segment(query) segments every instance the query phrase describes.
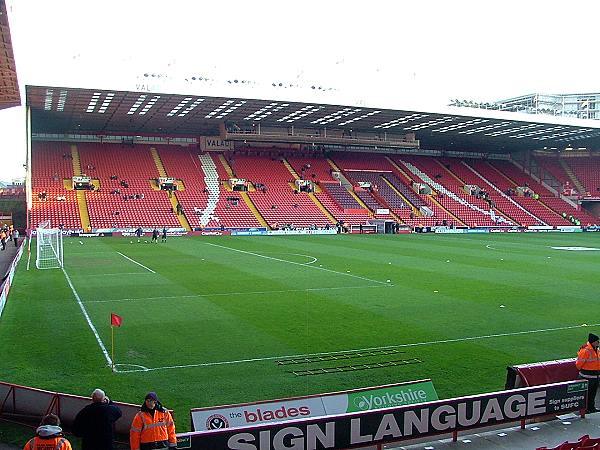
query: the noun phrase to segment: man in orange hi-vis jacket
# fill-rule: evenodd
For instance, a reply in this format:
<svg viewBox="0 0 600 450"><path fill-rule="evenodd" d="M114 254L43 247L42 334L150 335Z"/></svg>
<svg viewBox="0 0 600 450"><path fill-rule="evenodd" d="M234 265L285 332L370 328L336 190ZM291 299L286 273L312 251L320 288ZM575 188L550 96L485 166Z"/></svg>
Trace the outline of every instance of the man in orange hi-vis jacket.
<svg viewBox="0 0 600 450"><path fill-rule="evenodd" d="M588 342L581 347L578 353L576 364L577 369L579 369L579 377L588 380L588 390L587 413L593 413L598 412L595 406L595 398L599 383L600 371L600 354L598 350L600 339L597 335L590 333L588 338Z"/></svg>
<svg viewBox="0 0 600 450"><path fill-rule="evenodd" d="M36 436L28 441L22 450L44 450L48 449L59 450L71 450L72 448L70 443L64 436L60 424L60 419L55 414L49 414L44 416L40 425L36 431Z"/></svg>
<svg viewBox="0 0 600 450"><path fill-rule="evenodd" d="M135 416L132 422L130 433L130 446L131 450L143 450L175 448L177 444L174 423L171 413L165 408L161 404L155 392L150 392L146 396L140 411Z"/></svg>

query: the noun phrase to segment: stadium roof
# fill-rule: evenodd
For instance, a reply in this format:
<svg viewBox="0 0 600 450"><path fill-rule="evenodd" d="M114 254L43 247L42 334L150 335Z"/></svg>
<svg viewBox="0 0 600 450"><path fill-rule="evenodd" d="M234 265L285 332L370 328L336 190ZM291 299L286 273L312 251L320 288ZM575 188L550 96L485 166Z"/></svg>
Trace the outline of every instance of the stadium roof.
<svg viewBox="0 0 600 450"><path fill-rule="evenodd" d="M58 87L26 86L27 106L31 108L32 133L72 133L185 136L218 135L220 122L234 123L243 129L259 123L263 126L287 128L342 129L374 133L405 134L414 132L423 149L436 149L493 152L540 149L544 147L562 149L569 147L600 150L600 121L536 116L507 112L460 108L445 108L437 112L372 108L366 107L231 97L219 97Z"/></svg>
<svg viewBox="0 0 600 450"><path fill-rule="evenodd" d="M0 109L21 105L18 82L10 32L5 0L0 0Z"/></svg>

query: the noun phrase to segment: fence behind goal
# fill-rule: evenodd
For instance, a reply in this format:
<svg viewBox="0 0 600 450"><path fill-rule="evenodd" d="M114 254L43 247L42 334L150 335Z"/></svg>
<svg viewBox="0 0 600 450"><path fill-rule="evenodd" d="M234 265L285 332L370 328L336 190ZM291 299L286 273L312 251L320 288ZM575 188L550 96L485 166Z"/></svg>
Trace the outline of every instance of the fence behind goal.
<svg viewBox="0 0 600 450"><path fill-rule="evenodd" d="M39 269L46 269L59 268L63 267L63 239L61 230L57 228L48 228L49 224L50 223L46 222L37 227L36 240L37 244L36 245L36 267Z"/></svg>

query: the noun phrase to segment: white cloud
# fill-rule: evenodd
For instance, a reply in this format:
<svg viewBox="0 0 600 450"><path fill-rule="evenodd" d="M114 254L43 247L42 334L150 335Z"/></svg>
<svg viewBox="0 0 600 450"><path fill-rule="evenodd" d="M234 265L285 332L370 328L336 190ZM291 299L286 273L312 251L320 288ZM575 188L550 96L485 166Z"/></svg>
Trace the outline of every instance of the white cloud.
<svg viewBox="0 0 600 450"><path fill-rule="evenodd" d="M337 88L335 100L352 102L362 99L370 103L419 104L426 108L445 105L452 97L488 101L535 92L565 93L599 91L594 63L597 41L595 19L600 16L600 2L589 0L560 1L552 0L485 2L472 0L368 1L349 0L261 1L233 0L220 2L198 1L115 0L93 1L67 0L8 0L7 5L20 84L132 89L145 72L171 74L171 79L161 85L168 91L170 83L181 85L187 76L202 75L224 80L232 78L255 80L268 84L277 81ZM2 120L1 130L3 137L14 130L13 126ZM8 177L8 165L2 165L0 180ZM13 139L23 140L23 133ZM268 95L269 90L256 91Z"/></svg>

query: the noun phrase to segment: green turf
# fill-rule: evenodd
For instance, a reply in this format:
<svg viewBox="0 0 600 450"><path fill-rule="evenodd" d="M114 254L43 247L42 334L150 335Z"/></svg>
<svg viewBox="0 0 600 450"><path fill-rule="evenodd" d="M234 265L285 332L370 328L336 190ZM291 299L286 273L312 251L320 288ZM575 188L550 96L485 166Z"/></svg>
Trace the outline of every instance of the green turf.
<svg viewBox="0 0 600 450"><path fill-rule="evenodd" d="M0 325L0 369L6 381L87 396L95 386L104 388L112 399L140 403L147 391L156 390L166 406L176 409L179 432L188 429L189 408L310 394L426 378L431 378L441 398L503 389L507 365L574 356L590 331L599 332L600 327L551 330L595 322L594 308L600 285L600 251L556 251L549 246L583 246L600 248L600 234L546 234L247 237L170 238L166 244L130 243L130 239L65 239L65 269L98 334L110 354L111 332L108 319L111 311L124 317L123 327L115 329L117 373L112 372L62 270L35 270L26 271L27 256L21 261ZM418 358L422 364L301 377L291 374L292 367L277 365L278 357L381 347L396 346L403 353L355 358L349 360L305 363L296 366L301 369ZM120 255L118 251L155 272L151 272ZM154 370L128 372L144 367Z"/></svg>

